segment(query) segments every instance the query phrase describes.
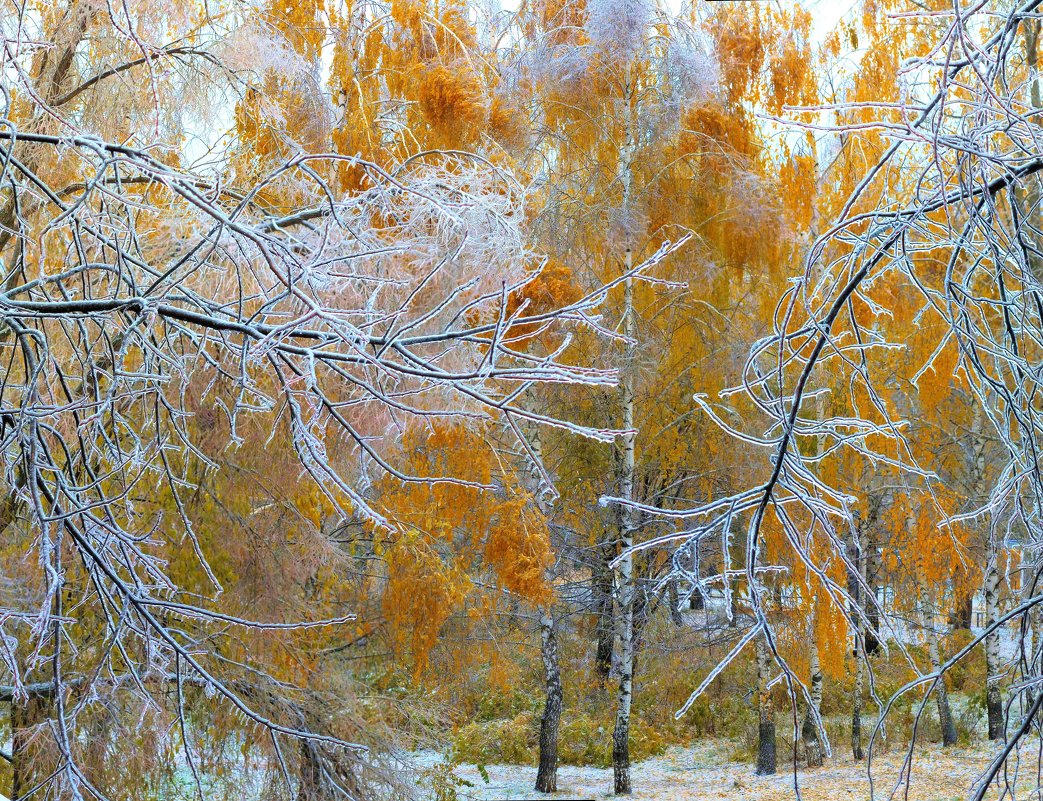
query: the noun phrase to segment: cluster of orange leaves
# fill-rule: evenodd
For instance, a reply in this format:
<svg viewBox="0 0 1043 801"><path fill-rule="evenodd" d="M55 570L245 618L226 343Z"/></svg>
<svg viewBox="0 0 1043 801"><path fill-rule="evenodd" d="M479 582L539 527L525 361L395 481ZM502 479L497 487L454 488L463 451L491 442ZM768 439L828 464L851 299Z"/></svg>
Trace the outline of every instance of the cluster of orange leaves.
<svg viewBox="0 0 1043 801"><path fill-rule="evenodd" d="M426 667L429 653L450 617L480 603L485 587L501 588L532 604L545 603L551 591L545 574L552 558L546 521L529 495L501 470L492 446L480 434L464 424L441 424L422 429L411 429L403 438L402 450L411 473L418 476L456 476L478 484L496 483L496 490L452 482L399 482L391 478L380 482L377 495L395 529L385 553L388 575L382 607L395 641L408 647L417 674Z"/></svg>

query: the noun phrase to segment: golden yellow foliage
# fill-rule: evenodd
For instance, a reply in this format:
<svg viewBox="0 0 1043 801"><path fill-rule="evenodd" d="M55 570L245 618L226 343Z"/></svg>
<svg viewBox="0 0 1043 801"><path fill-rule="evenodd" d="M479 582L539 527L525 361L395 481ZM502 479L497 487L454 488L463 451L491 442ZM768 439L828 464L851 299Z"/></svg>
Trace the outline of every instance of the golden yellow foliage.
<svg viewBox="0 0 1043 801"><path fill-rule="evenodd" d="M388 581L383 597L383 609L393 635L399 642L407 645L412 654L414 675L418 676L427 667L428 655L434 646L443 625L450 616L459 609L466 595L467 580L461 571L442 557L420 532L405 532L385 554L388 567Z"/></svg>
<svg viewBox="0 0 1043 801"><path fill-rule="evenodd" d="M499 506L495 521L489 531L485 547L485 558L492 567L500 583L507 589L536 604L547 601L550 591L544 576L552 561L552 556L547 535L546 522L532 507L526 498L520 496Z"/></svg>
<svg viewBox="0 0 1043 801"><path fill-rule="evenodd" d="M419 77L418 100L425 120L431 125L435 132L449 141L466 141L470 139L474 129L485 120L485 106L479 86L473 76L465 72L460 72L438 65L423 71Z"/></svg>

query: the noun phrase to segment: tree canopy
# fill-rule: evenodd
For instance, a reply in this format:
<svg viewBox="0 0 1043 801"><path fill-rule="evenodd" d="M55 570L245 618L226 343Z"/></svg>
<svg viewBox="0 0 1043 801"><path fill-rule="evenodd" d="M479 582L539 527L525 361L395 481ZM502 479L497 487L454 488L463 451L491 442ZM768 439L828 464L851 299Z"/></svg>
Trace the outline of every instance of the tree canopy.
<svg viewBox="0 0 1043 801"><path fill-rule="evenodd" d="M4 6L0 122L0 608L1 790L26 798L457 798L461 763L538 762L537 791L556 792L559 761L612 765L615 794L639 790L630 764L673 745L728 738L761 775L807 767L904 748L896 789L913 787L912 762L925 736L946 747L978 742L988 764L967 792L976 799L1020 793L1022 760L1039 766L1043 670L1039 360L1043 352L1039 2L861 0L835 19L804 2L700 4L629 0L324 0L10 1Z"/></svg>

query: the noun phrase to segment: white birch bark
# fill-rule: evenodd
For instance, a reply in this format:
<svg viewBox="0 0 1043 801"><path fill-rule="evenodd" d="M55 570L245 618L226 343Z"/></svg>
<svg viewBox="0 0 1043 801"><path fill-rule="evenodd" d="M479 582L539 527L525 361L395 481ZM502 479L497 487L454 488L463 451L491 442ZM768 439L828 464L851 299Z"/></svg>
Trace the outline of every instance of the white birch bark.
<svg viewBox="0 0 1043 801"><path fill-rule="evenodd" d="M823 762L823 750L818 729L818 722L823 692L823 676L821 668L815 622L816 618L815 605L818 600L812 597L808 639L810 643L809 665L811 706L806 711L801 730L801 736L803 743L807 766L821 766ZM819 394L816 399L816 415L818 420L823 420L825 413L825 394ZM819 435L816 441L816 455L822 455L824 445L823 436Z"/></svg>
<svg viewBox="0 0 1043 801"><path fill-rule="evenodd" d="M619 661L619 687L617 701L617 712L613 736L613 760L614 790L616 794L629 794L631 790L629 747L629 731L633 690L634 640L634 598L635 594L633 557L629 550L634 545L634 531L636 527L636 511L627 505L622 512L621 546L623 554L619 567L619 600L618 621L620 656ZM627 342L621 381L622 429L632 431L634 427L634 396L633 363L635 353L632 281L628 278L625 285L623 332ZM628 500L634 500L635 456L635 434L629 433L624 436L622 451L621 496ZM628 247L624 261L628 272L632 265L632 252Z"/></svg>
<svg viewBox="0 0 1043 801"><path fill-rule="evenodd" d="M614 790L616 794L628 794L632 791L630 770L629 733L633 691L634 649L634 610L635 592L633 555L628 551L634 545L634 533L637 526L637 511L628 505L622 509L621 541L622 557L619 568L618 622L619 656L619 686L617 698L617 712L613 735L613 762ZM623 437L621 460L620 493L626 501L635 501L635 374L634 366L636 351L633 299L633 280L628 276L624 285L623 332L626 342L620 381L622 429L628 432ZM636 109L633 100L634 82L632 68L627 65L623 98L626 127L625 141L620 155L620 179L623 187L622 206L624 213L628 213L632 202L633 180L633 163L636 147ZM628 275L633 266L632 248L628 241L624 255L624 266Z"/></svg>

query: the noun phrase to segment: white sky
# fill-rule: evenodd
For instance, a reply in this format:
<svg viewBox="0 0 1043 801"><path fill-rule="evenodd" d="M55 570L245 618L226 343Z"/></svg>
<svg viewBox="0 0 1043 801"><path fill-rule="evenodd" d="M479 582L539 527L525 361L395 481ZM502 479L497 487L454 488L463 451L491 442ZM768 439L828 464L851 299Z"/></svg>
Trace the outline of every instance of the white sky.
<svg viewBox="0 0 1043 801"><path fill-rule="evenodd" d="M806 0L801 4L812 14L814 23L814 38L820 43L825 37L848 12L857 4L857 0Z"/></svg>
<svg viewBox="0 0 1043 801"><path fill-rule="evenodd" d="M821 42L829 32L833 29L843 16L857 4L857 0L797 0L812 13L814 22L814 37L817 42ZM513 11L519 7L521 0L500 0L500 6L507 11ZM673 11L678 11L686 0L664 0L666 6ZM725 0L732 2L764 2L767 0ZM794 0L781 0L788 4ZM694 0L694 2L705 2L708 0Z"/></svg>

